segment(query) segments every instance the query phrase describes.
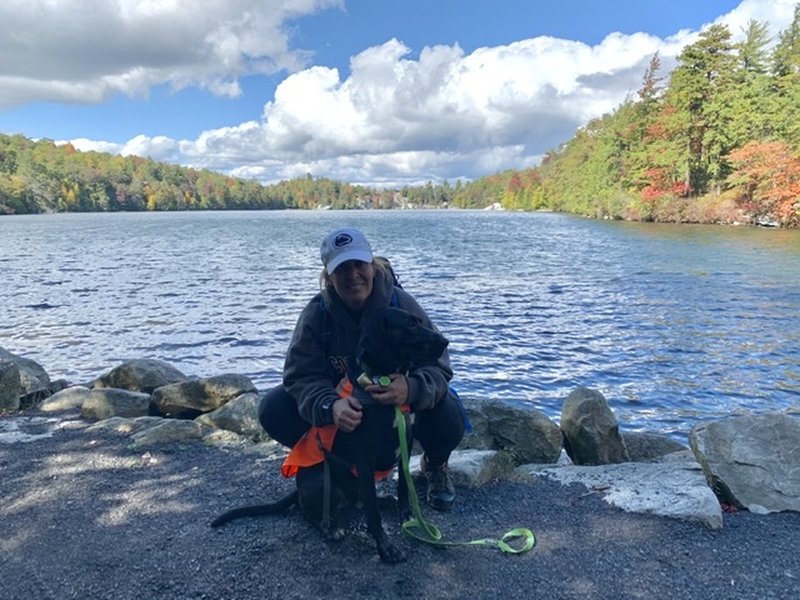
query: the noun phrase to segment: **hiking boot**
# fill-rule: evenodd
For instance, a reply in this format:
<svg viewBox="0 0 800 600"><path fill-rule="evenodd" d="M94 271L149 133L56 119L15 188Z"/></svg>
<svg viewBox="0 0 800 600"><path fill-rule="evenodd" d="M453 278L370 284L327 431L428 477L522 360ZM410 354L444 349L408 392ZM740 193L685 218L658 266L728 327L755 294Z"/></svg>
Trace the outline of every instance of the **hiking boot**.
<svg viewBox="0 0 800 600"><path fill-rule="evenodd" d="M448 471L448 466L446 462L436 466L428 464L427 458L424 454L420 463L421 471L425 476L428 484L427 491L427 497L429 505L436 510L443 511L448 511L453 507L455 496L455 492L453 484Z"/></svg>

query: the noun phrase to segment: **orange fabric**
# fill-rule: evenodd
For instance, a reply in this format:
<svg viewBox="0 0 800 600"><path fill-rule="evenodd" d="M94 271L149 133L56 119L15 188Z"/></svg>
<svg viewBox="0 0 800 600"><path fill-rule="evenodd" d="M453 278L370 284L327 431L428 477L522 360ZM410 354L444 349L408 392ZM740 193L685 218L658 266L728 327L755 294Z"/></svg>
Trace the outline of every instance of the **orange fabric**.
<svg viewBox="0 0 800 600"><path fill-rule="evenodd" d="M347 376L344 376L337 386L336 390L340 398L348 397L352 395L354 389L354 385Z"/></svg>
<svg viewBox="0 0 800 600"><path fill-rule="evenodd" d="M295 477L300 467L309 467L321 463L324 459L324 454L318 443L318 439L326 450L331 451L337 429L333 424L320 427L312 426L309 430L292 448L281 467L281 472L284 477L288 478Z"/></svg>
<svg viewBox="0 0 800 600"><path fill-rule="evenodd" d="M330 452L332 449L336 431L336 427L332 424L320 427L312 426L292 448L281 467L281 472L284 477L289 478L295 476L301 467L308 467L324 462L324 453L320 445L326 450ZM353 390L353 384L345 374L338 384L336 390L340 398L352 396Z"/></svg>
<svg viewBox="0 0 800 600"><path fill-rule="evenodd" d="M332 450L337 429L334 424L318 427L313 425L292 448L281 466L281 474L286 478L294 477L300 468L313 466L324 461L324 455L323 448L329 452ZM346 375L340 382L336 388L340 398L351 396L353 391L353 384ZM391 475L394 469L374 473L376 480L381 480ZM410 407L406 404L400 408L405 413L410 412ZM358 472L353 469L355 476Z"/></svg>

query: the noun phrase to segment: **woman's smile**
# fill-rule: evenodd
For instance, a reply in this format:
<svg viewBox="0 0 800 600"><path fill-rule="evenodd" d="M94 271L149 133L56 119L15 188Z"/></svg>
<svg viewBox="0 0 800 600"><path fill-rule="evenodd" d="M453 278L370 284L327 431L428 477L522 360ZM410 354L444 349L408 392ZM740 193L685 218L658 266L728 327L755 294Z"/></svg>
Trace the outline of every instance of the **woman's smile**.
<svg viewBox="0 0 800 600"><path fill-rule="evenodd" d="M331 277L334 288L338 296L351 311L360 312L365 306L373 290L374 266L370 263L354 260L343 262L337 267Z"/></svg>

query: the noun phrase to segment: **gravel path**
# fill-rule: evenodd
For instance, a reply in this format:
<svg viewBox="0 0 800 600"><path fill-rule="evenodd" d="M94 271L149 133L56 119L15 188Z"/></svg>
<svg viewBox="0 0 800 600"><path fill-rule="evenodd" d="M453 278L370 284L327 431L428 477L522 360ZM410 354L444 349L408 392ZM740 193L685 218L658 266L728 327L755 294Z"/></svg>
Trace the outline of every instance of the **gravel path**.
<svg viewBox="0 0 800 600"><path fill-rule="evenodd" d="M77 422L38 440L0 445L0 597L4 600L86 598L122 600L206 598L214 599L401 598L449 599L476 598L775 598L797 597L800 586L800 554L795 547L800 533L800 513L760 516L742 512L726 515L724 529L715 531L693 524L621 512L579 486L564 487L551 482L489 484L477 490L460 490L455 510L446 514L424 511L449 540L497 536L513 526L527 526L536 532L538 545L525 555L506 556L491 548L472 547L436 549L402 536L391 517L386 524L410 558L399 566L382 565L361 522L356 519L347 540L330 544L295 511L283 516L237 521L215 531L207 526L212 517L234 506L271 500L290 490L293 483L280 479L277 462L233 450L221 450L196 443L145 450L129 449L127 438L111 433L88 433Z"/></svg>

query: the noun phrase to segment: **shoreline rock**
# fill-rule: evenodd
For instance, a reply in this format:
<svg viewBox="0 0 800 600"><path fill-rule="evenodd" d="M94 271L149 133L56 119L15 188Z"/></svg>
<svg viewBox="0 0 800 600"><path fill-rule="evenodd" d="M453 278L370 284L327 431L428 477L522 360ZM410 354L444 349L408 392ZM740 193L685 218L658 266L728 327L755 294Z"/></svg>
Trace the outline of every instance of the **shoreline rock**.
<svg viewBox="0 0 800 600"><path fill-rule="evenodd" d="M645 432L622 432L603 395L588 388L576 388L565 401L560 425L536 409L515 407L498 400L463 399L473 429L451 457L450 470L458 487L478 487L492 480L546 478L567 485L578 484L622 510L696 522L712 528L722 527L721 503L760 513L785 510L800 511L800 420L778 413L748 417L732 417L693 428L690 449L664 435ZM265 435L257 420L258 392L244 375L229 374L191 380L161 361L146 359L123 363L88 386L74 386L46 394L37 408L48 415L71 415L78 410L88 432L103 428L130 438L133 449L156 445L197 442L275 457L285 454L285 449ZM13 372L9 384L0 388L19 394L49 378L45 376L16 389ZM0 357L20 371L20 358L0 349ZM21 361L28 372L40 372L28 358ZM740 453L734 458L721 453L726 444ZM773 485L765 486L763 472L768 468ZM412 471L418 471L418 453L412 460ZM126 389L107 386L109 382L122 382ZM767 494L783 496L780 503ZM0 426L0 442L6 441Z"/></svg>
<svg viewBox="0 0 800 600"><path fill-rule="evenodd" d="M738 415L726 420L707 423L695 426L690 433L690 445L702 468L709 484L722 501L733 506L762 514L787 510L800 511L800 420L782 414L769 413L760 415Z"/></svg>

